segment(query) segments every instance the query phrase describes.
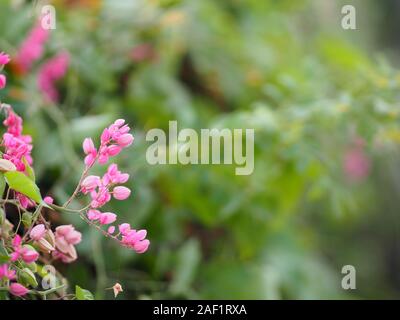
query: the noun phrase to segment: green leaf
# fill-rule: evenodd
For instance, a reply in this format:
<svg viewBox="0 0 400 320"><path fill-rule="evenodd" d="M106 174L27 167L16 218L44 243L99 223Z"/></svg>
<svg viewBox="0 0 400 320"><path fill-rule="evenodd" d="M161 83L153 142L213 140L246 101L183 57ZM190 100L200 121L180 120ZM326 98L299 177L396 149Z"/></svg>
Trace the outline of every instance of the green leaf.
<svg viewBox="0 0 400 320"><path fill-rule="evenodd" d="M25 268L23 269L18 271L18 278L19 282L21 282L25 284L28 284L34 287L38 287L38 283L34 274L29 268Z"/></svg>
<svg viewBox="0 0 400 320"><path fill-rule="evenodd" d="M36 203L40 203L42 200L40 192L37 186L34 181L33 181L24 174L20 172L16 171L9 171L4 174L6 181L10 187L12 189L25 195L36 202Z"/></svg>
<svg viewBox="0 0 400 320"><path fill-rule="evenodd" d="M24 212L22 216L22 219L21 220L23 224L25 227L29 227L32 223L32 213L28 212Z"/></svg>
<svg viewBox="0 0 400 320"><path fill-rule="evenodd" d="M75 295L78 300L94 300L93 294L89 291L85 289L83 289L77 285L76 284L75 291Z"/></svg>
<svg viewBox="0 0 400 320"><path fill-rule="evenodd" d="M0 173L0 198L3 194L5 189L6 183L3 173Z"/></svg>
<svg viewBox="0 0 400 320"><path fill-rule="evenodd" d="M25 166L25 171L30 179L35 182L35 174L33 169L29 164L25 157L24 156L22 160Z"/></svg>
<svg viewBox="0 0 400 320"><path fill-rule="evenodd" d="M2 264L8 262L10 259L11 258L7 255L0 254L0 264Z"/></svg>

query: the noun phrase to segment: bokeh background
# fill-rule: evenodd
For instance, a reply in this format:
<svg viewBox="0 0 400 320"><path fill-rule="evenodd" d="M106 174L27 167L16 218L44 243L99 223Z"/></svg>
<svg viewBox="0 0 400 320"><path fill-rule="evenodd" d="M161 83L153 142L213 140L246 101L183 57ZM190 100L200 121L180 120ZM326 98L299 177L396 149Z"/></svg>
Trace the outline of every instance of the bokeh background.
<svg viewBox="0 0 400 320"><path fill-rule="evenodd" d="M62 204L71 193L83 168L81 142L87 136L98 137L104 127L117 118L125 118L134 130L135 144L118 157L118 165L133 177L128 183L134 194L126 201L111 201L107 209L117 213L120 220L148 230L151 247L147 253L138 255L103 237L78 218L47 212L53 225L72 222L85 236L78 248L79 259L71 265L56 265L73 286L77 284L94 292L97 298L113 298L110 288L117 281L125 288L119 299L193 298L257 299L400 298L399 176L400 108L399 35L400 1L271 0L55 0L57 24L45 46L43 55L28 72L22 73L15 64L5 69L9 85L1 93L1 99L10 103L25 118L25 129L34 139L33 157L38 183L44 195L51 195ZM152 128L168 129L168 120L177 120L180 128L255 128L255 172L249 176L235 176L233 166L213 165L147 165L145 154L149 143L145 141L145 133ZM20 46L35 24L35 11L43 3L36 1L0 0L0 49L16 56ZM50 103L38 85L38 75L44 63L61 52L68 52L70 60L66 75L57 81L58 99ZM343 30L341 9L344 4L353 4L357 11L357 30ZM343 265L353 265L357 272L357 290L344 291L341 287Z"/></svg>

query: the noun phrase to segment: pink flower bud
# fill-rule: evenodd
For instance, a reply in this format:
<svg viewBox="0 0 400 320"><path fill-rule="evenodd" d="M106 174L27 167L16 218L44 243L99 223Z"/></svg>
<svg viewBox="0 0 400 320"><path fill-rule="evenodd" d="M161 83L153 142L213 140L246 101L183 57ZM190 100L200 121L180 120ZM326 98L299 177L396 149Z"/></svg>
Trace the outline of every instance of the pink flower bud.
<svg viewBox="0 0 400 320"><path fill-rule="evenodd" d="M109 234L113 234L115 231L115 226L110 226L107 231Z"/></svg>
<svg viewBox="0 0 400 320"><path fill-rule="evenodd" d="M117 145L110 145L109 147L108 145L107 151L110 156L114 156L118 155L121 151L121 147Z"/></svg>
<svg viewBox="0 0 400 320"><path fill-rule="evenodd" d="M45 226L42 224L38 224L40 225L36 225L31 231L30 234L30 238L34 240L39 241L45 235L46 231Z"/></svg>
<svg viewBox="0 0 400 320"><path fill-rule="evenodd" d="M123 119L119 119L115 120L114 124L119 127L123 125L125 122L125 120Z"/></svg>
<svg viewBox="0 0 400 320"><path fill-rule="evenodd" d="M39 253L34 250L29 249L25 248L24 247L21 251L22 260L27 263L31 263L35 261L39 258Z"/></svg>
<svg viewBox="0 0 400 320"><path fill-rule="evenodd" d="M115 199L120 200L124 200L128 198L131 192L132 191L128 188L123 186L118 186L113 189L113 195Z"/></svg>
<svg viewBox="0 0 400 320"><path fill-rule="evenodd" d="M111 134L108 129L109 128L105 128L103 131L103 133L101 135L101 143L104 144L108 142L111 138Z"/></svg>
<svg viewBox="0 0 400 320"><path fill-rule="evenodd" d="M100 215L99 220L100 224L103 225L110 224L116 221L116 215L113 213L109 212L105 212Z"/></svg>
<svg viewBox="0 0 400 320"><path fill-rule="evenodd" d="M130 134L127 133L122 135L118 138L117 143L122 147L126 147L132 144L134 139L134 137Z"/></svg>
<svg viewBox="0 0 400 320"><path fill-rule="evenodd" d="M4 65L8 64L10 60L9 55L4 53L5 52L0 52L0 66L3 65Z"/></svg>
<svg viewBox="0 0 400 320"><path fill-rule="evenodd" d="M80 232L73 230L75 231L72 231L66 235L64 237L66 241L70 244L75 245L81 242L81 238L82 236Z"/></svg>
<svg viewBox="0 0 400 320"><path fill-rule="evenodd" d="M90 175L83 180L81 184L81 188L82 192L86 194L87 193L96 189L98 185L99 187L100 181L100 177L92 175Z"/></svg>
<svg viewBox="0 0 400 320"><path fill-rule="evenodd" d="M86 166L90 167L94 164L95 160L96 154L90 154L85 157L84 162Z"/></svg>
<svg viewBox="0 0 400 320"><path fill-rule="evenodd" d="M119 230L121 234L126 235L127 235L130 230L131 230L131 226L127 223L122 223L124 224L119 225Z"/></svg>
<svg viewBox="0 0 400 320"><path fill-rule="evenodd" d="M2 74L0 74L0 89L3 89L6 85L7 80L6 82L6 76Z"/></svg>
<svg viewBox="0 0 400 320"><path fill-rule="evenodd" d="M12 283L9 288L10 293L15 296L23 296L25 295L30 291L22 285L18 283Z"/></svg>
<svg viewBox="0 0 400 320"><path fill-rule="evenodd" d="M135 243L133 247L136 252L140 254L140 253L144 253L148 248L150 244L150 241L148 239L144 239L146 240L139 241Z"/></svg>
<svg viewBox="0 0 400 320"><path fill-rule="evenodd" d="M100 216L101 212L97 210L91 209L87 212L87 216L89 220L98 220Z"/></svg>
<svg viewBox="0 0 400 320"><path fill-rule="evenodd" d="M49 204L53 204L54 200L52 197L48 196L47 196L43 199L45 203Z"/></svg>
<svg viewBox="0 0 400 320"><path fill-rule="evenodd" d="M85 138L83 142L83 150L85 154L88 154L94 151L96 151L94 144L91 138Z"/></svg>

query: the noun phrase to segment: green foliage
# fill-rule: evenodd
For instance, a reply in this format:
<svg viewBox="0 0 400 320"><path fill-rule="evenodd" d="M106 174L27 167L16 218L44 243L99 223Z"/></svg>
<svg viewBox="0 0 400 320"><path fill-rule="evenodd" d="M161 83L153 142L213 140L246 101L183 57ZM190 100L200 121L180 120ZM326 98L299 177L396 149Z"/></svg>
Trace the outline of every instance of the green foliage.
<svg viewBox="0 0 400 320"><path fill-rule="evenodd" d="M75 296L77 300L94 300L93 294L91 292L76 285L75 288Z"/></svg>
<svg viewBox="0 0 400 320"><path fill-rule="evenodd" d="M23 173L18 171L10 171L3 174L5 179L10 188L27 196L31 199L38 203L42 202L40 191L35 182Z"/></svg>

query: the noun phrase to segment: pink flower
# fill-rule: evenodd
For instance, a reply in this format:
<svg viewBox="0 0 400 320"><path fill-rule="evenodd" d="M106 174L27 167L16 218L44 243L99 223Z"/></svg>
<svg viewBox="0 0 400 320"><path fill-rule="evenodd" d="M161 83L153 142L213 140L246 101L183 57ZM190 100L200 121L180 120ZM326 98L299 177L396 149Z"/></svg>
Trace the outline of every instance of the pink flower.
<svg viewBox="0 0 400 320"><path fill-rule="evenodd" d="M355 182L364 180L368 176L370 169L370 161L368 157L365 153L364 148L365 142L360 138L356 138L353 142L351 147L345 152L343 163L343 169L347 176L350 180Z"/></svg>
<svg viewBox="0 0 400 320"><path fill-rule="evenodd" d="M34 250L29 249L24 247L21 251L21 256L22 260L26 263L30 263L35 262L39 257L39 253Z"/></svg>
<svg viewBox="0 0 400 320"><path fill-rule="evenodd" d="M15 278L16 272L15 270L11 270L7 264L2 264L4 265L0 265L0 281L4 278L10 280L14 280Z"/></svg>
<svg viewBox="0 0 400 320"><path fill-rule="evenodd" d="M104 184L111 184L109 183L116 184L123 183L127 182L129 178L129 174L125 173L120 173L122 172L118 170L118 168L116 164L111 164L108 168L106 174L104 175L102 180Z"/></svg>
<svg viewBox="0 0 400 320"><path fill-rule="evenodd" d="M105 213L100 214L99 219L98 218L100 224L103 225L111 224L112 223L116 221L116 215L113 213L109 212L105 212Z"/></svg>
<svg viewBox="0 0 400 320"><path fill-rule="evenodd" d="M63 77L66 73L68 68L69 62L69 54L65 52L62 52L57 55L51 59L50 59L40 68L38 76L38 87L49 101L53 102L57 102L59 99L59 94L56 87L56 82Z"/></svg>
<svg viewBox="0 0 400 320"><path fill-rule="evenodd" d="M128 188L123 186L118 186L113 189L113 195L115 199L120 200L124 200L128 198L131 192L132 191Z"/></svg>
<svg viewBox="0 0 400 320"><path fill-rule="evenodd" d="M111 200L111 195L107 187L106 187L102 185L98 188L98 191L92 191L90 194L92 198L91 204L90 204L92 208L98 208L103 206L108 202Z"/></svg>
<svg viewBox="0 0 400 320"><path fill-rule="evenodd" d="M146 240L136 242L133 247L133 248L136 252L140 254L146 252L150 244L150 241L148 239L144 239Z"/></svg>
<svg viewBox="0 0 400 320"><path fill-rule="evenodd" d="M44 45L47 40L49 35L49 31L42 28L40 23L38 22L29 33L28 37L24 40L19 49L16 58L15 56L15 61L20 68L23 73L27 72L31 67L34 62L38 60L42 56L44 49Z"/></svg>
<svg viewBox="0 0 400 320"><path fill-rule="evenodd" d="M52 197L48 196L47 196L43 199L45 203L49 204L53 204L54 200Z"/></svg>
<svg viewBox="0 0 400 320"><path fill-rule="evenodd" d="M12 283L9 288L9 291L12 295L17 296L22 296L26 295L29 291L27 288L22 285L18 283Z"/></svg>
<svg viewBox="0 0 400 320"><path fill-rule="evenodd" d="M13 262L21 258L24 262L29 263L36 261L38 259L39 255L35 250L28 246L26 247L22 247L22 238L18 235L16 235L12 241L12 245L14 252L12 252L10 256L11 258L10 260Z"/></svg>
<svg viewBox="0 0 400 320"><path fill-rule="evenodd" d="M39 255L35 250L30 248L29 246L27 247L22 247L22 238L18 235L16 235L12 241L12 246L14 250L15 251L11 253L10 258L11 256L11 261L13 262L21 258L24 262L29 263L36 261L38 259Z"/></svg>
<svg viewBox="0 0 400 320"><path fill-rule="evenodd" d="M42 224L38 224L40 225L37 225L33 228L32 229L30 233L30 238L36 241L39 241L45 235L46 231L46 229L44 225Z"/></svg>
<svg viewBox="0 0 400 320"><path fill-rule="evenodd" d="M133 142L134 138L131 134L125 133L127 134L124 134L119 137L118 136L117 143L122 147L126 147L130 146Z"/></svg>
<svg viewBox="0 0 400 320"><path fill-rule="evenodd" d="M110 157L114 156L120 153L122 149L129 146L134 140L133 136L129 133L130 129L128 125L125 125L125 120L119 119L112 124L107 128L104 129L100 137L101 144L100 145L97 154L97 150L94 146L93 141L89 138L85 138L84 145L86 144L86 147L84 146L84 151L86 155L85 164L89 167L93 165L98 155L98 164L106 164ZM90 139L90 142L87 140Z"/></svg>
<svg viewBox="0 0 400 320"><path fill-rule="evenodd" d="M100 177L92 175L90 175L83 180L81 184L81 189L82 193L86 194L94 190L99 186L100 186L101 181Z"/></svg>
<svg viewBox="0 0 400 320"><path fill-rule="evenodd" d="M125 246L129 247L136 251L138 253L144 253L148 248L150 244L150 241L146 239L147 231L145 230L141 230L137 231L125 225L124 225L122 229L125 232L121 232L123 234L121 239L121 243ZM121 231L121 225L120 227L120 231Z"/></svg>
<svg viewBox="0 0 400 320"><path fill-rule="evenodd" d="M2 74L0 74L0 89L1 89L5 88L6 84L7 80L6 82L6 76Z"/></svg>
<svg viewBox="0 0 400 320"><path fill-rule="evenodd" d="M113 234L115 231L115 226L110 226L107 231L109 234Z"/></svg>
<svg viewBox="0 0 400 320"><path fill-rule="evenodd" d="M76 248L73 246L81 242L81 238L82 236L80 232L76 231L72 225L63 225L56 228L55 237L55 245L57 250L53 251L53 257L57 259L61 259L65 263L69 263L75 261L77 258Z"/></svg>
<svg viewBox="0 0 400 320"><path fill-rule="evenodd" d="M101 212L97 210L93 209L89 209L91 210L88 210L87 215L88 219L91 220L98 220L100 216Z"/></svg>
<svg viewBox="0 0 400 320"><path fill-rule="evenodd" d="M128 234L131 229L130 225L128 223L124 223L120 225L119 226L119 230L121 234L126 235Z"/></svg>
<svg viewBox="0 0 400 320"><path fill-rule="evenodd" d="M5 52L0 52L0 66L3 65L5 65L9 63L10 59L9 55L4 53Z"/></svg>
<svg viewBox="0 0 400 320"><path fill-rule="evenodd" d="M94 163L96 159L97 155L97 151L91 138L85 138L83 142L83 149L84 153L88 156L86 156L84 161L87 167L91 167Z"/></svg>
<svg viewBox="0 0 400 320"><path fill-rule="evenodd" d="M32 163L32 159L31 154L32 146L31 144L32 140L31 136L22 134L23 126L23 122L21 118L13 112L10 106L6 105L7 118L5 119L3 123L7 128L7 132L3 134L3 139L2 143L5 148L5 152L3 158L11 161L16 166L17 170L22 172L25 171L25 165L23 162L24 157L30 166ZM27 207L30 202L23 198L19 198L21 205L24 201L24 207Z"/></svg>

